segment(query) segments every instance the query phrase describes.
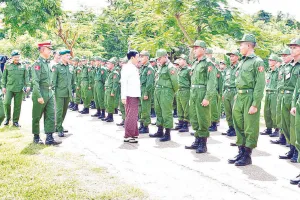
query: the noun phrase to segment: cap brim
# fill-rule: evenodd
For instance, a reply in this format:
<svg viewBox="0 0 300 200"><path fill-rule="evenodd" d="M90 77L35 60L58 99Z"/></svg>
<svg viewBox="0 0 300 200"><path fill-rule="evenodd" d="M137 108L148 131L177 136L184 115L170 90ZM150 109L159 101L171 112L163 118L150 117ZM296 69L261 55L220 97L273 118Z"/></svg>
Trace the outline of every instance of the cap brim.
<svg viewBox="0 0 300 200"><path fill-rule="evenodd" d="M287 44L287 46L300 46L300 44L294 44L296 43L292 44Z"/></svg>

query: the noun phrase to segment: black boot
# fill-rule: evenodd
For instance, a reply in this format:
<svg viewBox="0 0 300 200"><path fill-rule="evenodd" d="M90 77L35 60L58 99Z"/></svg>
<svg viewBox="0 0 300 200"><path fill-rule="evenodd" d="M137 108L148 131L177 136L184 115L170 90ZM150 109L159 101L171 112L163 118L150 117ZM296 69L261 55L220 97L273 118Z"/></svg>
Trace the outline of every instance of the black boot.
<svg viewBox="0 0 300 200"><path fill-rule="evenodd" d="M272 137L278 137L279 135L279 128L276 128L274 132L268 136Z"/></svg>
<svg viewBox="0 0 300 200"><path fill-rule="evenodd" d="M34 134L33 143L38 144L44 144L40 138L41 137L37 134Z"/></svg>
<svg viewBox="0 0 300 200"><path fill-rule="evenodd" d="M272 128L268 128L266 129L262 132L260 132L260 135L268 135L272 134Z"/></svg>
<svg viewBox="0 0 300 200"><path fill-rule="evenodd" d="M73 108L70 109L73 111L78 111L78 104L75 104Z"/></svg>
<svg viewBox="0 0 300 200"><path fill-rule="evenodd" d="M9 120L7 118L6 121L4 123L5 126L9 125Z"/></svg>
<svg viewBox="0 0 300 200"><path fill-rule="evenodd" d="M143 128L139 130L140 135L141 134L144 134L149 133L149 129L148 126L144 126Z"/></svg>
<svg viewBox="0 0 300 200"><path fill-rule="evenodd" d="M217 130L217 122L212 122L211 126L209 127L209 131L212 132L218 131Z"/></svg>
<svg viewBox="0 0 300 200"><path fill-rule="evenodd" d="M185 149L197 149L200 143L200 138L199 137L195 137L195 141L189 146L185 146Z"/></svg>
<svg viewBox="0 0 300 200"><path fill-rule="evenodd" d="M222 133L222 135L228 135L228 133L230 133L232 131L233 127L231 126L230 125L227 131Z"/></svg>
<svg viewBox="0 0 300 200"><path fill-rule="evenodd" d="M203 153L207 152L207 137L200 137L199 140L199 145L197 149L196 148L196 153Z"/></svg>
<svg viewBox="0 0 300 200"><path fill-rule="evenodd" d="M46 136L47 134L45 144L48 145L57 145L62 143L58 141L56 141L54 139L52 133L47 133Z"/></svg>
<svg viewBox="0 0 300 200"><path fill-rule="evenodd" d="M178 130L182 128L183 126L183 122L184 121L180 120L179 119L178 124L175 128L175 130Z"/></svg>
<svg viewBox="0 0 300 200"><path fill-rule="evenodd" d="M105 109L102 109L101 111L101 115L97 118L100 119L104 119L105 117Z"/></svg>
<svg viewBox="0 0 300 200"><path fill-rule="evenodd" d="M108 115L108 119L105 121L108 122L111 123L109 122L114 122L113 115L114 114L110 113Z"/></svg>
<svg viewBox="0 0 300 200"><path fill-rule="evenodd" d="M290 161L293 163L297 163L298 161L298 152L296 148L294 150L293 156Z"/></svg>
<svg viewBox="0 0 300 200"><path fill-rule="evenodd" d="M143 129L144 127L143 122L140 122L140 127L138 129L139 131Z"/></svg>
<svg viewBox="0 0 300 200"><path fill-rule="evenodd" d="M279 159L291 159L292 158L294 154L295 148L293 145L290 145L290 151L285 154L286 155L280 156L279 155Z"/></svg>
<svg viewBox="0 0 300 200"><path fill-rule="evenodd" d="M163 132L163 127L162 126L158 126L158 129L156 133L154 134L149 134L150 137L155 138L159 138L163 137L164 133Z"/></svg>
<svg viewBox="0 0 300 200"><path fill-rule="evenodd" d="M118 114L118 109L116 107L115 110L114 114Z"/></svg>
<svg viewBox="0 0 300 200"><path fill-rule="evenodd" d="M188 122L186 121L184 121L183 124L182 128L178 130L180 131L178 132L189 132Z"/></svg>
<svg viewBox="0 0 300 200"><path fill-rule="evenodd" d="M81 98L80 103L81 104L83 104L83 100Z"/></svg>
<svg viewBox="0 0 300 200"><path fill-rule="evenodd" d="M89 108L84 108L82 112L80 113L83 114L89 114Z"/></svg>
<svg viewBox="0 0 300 200"><path fill-rule="evenodd" d="M60 131L62 132L58 132L58 136L61 137L65 137L64 132L65 131Z"/></svg>
<svg viewBox="0 0 300 200"><path fill-rule="evenodd" d="M14 127L18 127L18 128L22 126L17 122L14 122L13 125Z"/></svg>
<svg viewBox="0 0 300 200"><path fill-rule="evenodd" d="M102 114L101 113L100 109L97 109L97 112L93 115L90 116L94 117L98 117Z"/></svg>
<svg viewBox="0 0 300 200"><path fill-rule="evenodd" d="M280 134L279 139L277 140L270 140L271 143L274 144L286 145L286 139L284 135L285 134Z"/></svg>
<svg viewBox="0 0 300 200"><path fill-rule="evenodd" d="M236 136L236 134L235 130L231 125L230 129L231 129L227 135L228 137L232 137Z"/></svg>
<svg viewBox="0 0 300 200"><path fill-rule="evenodd" d="M70 103L68 107L69 108L75 107L74 106L74 102L70 102Z"/></svg>
<svg viewBox="0 0 300 200"><path fill-rule="evenodd" d="M120 126L124 126L124 122L125 123L123 119L121 122L122 123L118 123L115 125Z"/></svg>
<svg viewBox="0 0 300 200"><path fill-rule="evenodd" d="M238 155L231 159L228 159L228 162L229 164L233 164L237 161L241 159L245 151L245 147L243 146L239 146L238 148L239 150Z"/></svg>
<svg viewBox="0 0 300 200"><path fill-rule="evenodd" d="M252 149L247 147L245 147L245 149L244 153L241 158L237 161L235 162L235 166L244 166L252 164L251 153L252 155Z"/></svg>
<svg viewBox="0 0 300 200"><path fill-rule="evenodd" d="M165 134L164 135L160 140L160 142L166 142L171 140L171 137L170 133L171 129L170 128L166 128L165 130Z"/></svg>
<svg viewBox="0 0 300 200"><path fill-rule="evenodd" d="M154 108L151 108L151 118L155 118L156 116L156 114Z"/></svg>
<svg viewBox="0 0 300 200"><path fill-rule="evenodd" d="M174 109L173 116L174 118L178 118L177 113L177 109Z"/></svg>

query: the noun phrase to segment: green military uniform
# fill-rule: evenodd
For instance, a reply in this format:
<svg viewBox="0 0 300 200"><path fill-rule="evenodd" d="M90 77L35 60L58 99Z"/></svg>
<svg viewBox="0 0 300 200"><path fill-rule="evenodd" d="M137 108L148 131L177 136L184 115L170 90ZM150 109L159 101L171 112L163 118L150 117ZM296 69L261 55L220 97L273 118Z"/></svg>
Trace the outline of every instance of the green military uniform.
<svg viewBox="0 0 300 200"><path fill-rule="evenodd" d="M96 108L95 101L94 86L94 72L96 68L94 63L88 68L90 68L90 71L89 76L91 77L89 77L92 83L91 86L91 97L90 108L94 109ZM93 63L94 61L95 63L96 57L93 57L92 59Z"/></svg>
<svg viewBox="0 0 300 200"><path fill-rule="evenodd" d="M120 95L121 91L120 89L119 98L119 109L122 115L122 122L117 124L117 126L123 126L125 122L126 113L125 112L125 107L123 103L122 104L121 93ZM121 58L120 61L120 62L124 63L124 64L128 62L128 61L127 57L123 57L125 58ZM121 74L121 72L122 68L120 71L120 76Z"/></svg>
<svg viewBox="0 0 300 200"><path fill-rule="evenodd" d="M121 97L120 82L114 82L114 86L113 86L115 89L115 105L114 103L115 114L117 114L117 110L118 110L120 104L120 109L121 107L124 114L125 112L125 108L123 104L119 102L121 102ZM118 72L115 74L118 74L119 80L121 79L121 68L120 66L116 66L114 70L114 71Z"/></svg>
<svg viewBox="0 0 300 200"><path fill-rule="evenodd" d="M66 115L70 99L72 96L72 91L74 88L74 80L73 73L69 70L70 66L61 62L53 67L52 72L53 70L53 78L52 78L55 95L56 103L56 129L58 133L59 131L59 136L61 137L65 136L63 134L64 129L62 125ZM61 55L69 54L71 52L68 50L64 50L59 52L60 56Z"/></svg>
<svg viewBox="0 0 300 200"><path fill-rule="evenodd" d="M91 102L92 96L92 87L93 83L91 77L91 68L86 65L84 65L81 72L81 95L83 100L84 108L83 112L86 114L89 113L89 107Z"/></svg>
<svg viewBox="0 0 300 200"><path fill-rule="evenodd" d="M6 88L6 92L4 102L4 107L6 119L6 126L9 121L10 121L11 117L11 102L14 97L13 124L18 123L20 116L21 108L23 93L23 88L26 87L30 87L30 85L28 75L28 71L27 71L25 66L24 66L20 63L13 63L13 62L7 64L3 72L2 83L2 88ZM16 56L20 55L18 51L13 51L11 56Z"/></svg>
<svg viewBox="0 0 300 200"><path fill-rule="evenodd" d="M2 87L0 83L0 125L0 127L5 117L4 109L3 104L3 100ZM1 83L2 77L2 72L0 69L0 81Z"/></svg>
<svg viewBox="0 0 300 200"><path fill-rule="evenodd" d="M151 106L151 117L156 117L155 111L154 107L155 109L154 102L154 89L152 93ZM157 65L153 66L151 65L154 70L155 74L156 76L156 74L158 70L158 69ZM150 59L150 64L151 62L155 62L157 61L153 58Z"/></svg>
<svg viewBox="0 0 300 200"><path fill-rule="evenodd" d="M170 131L173 126L173 117L172 113L174 96L178 89L177 71L171 62L167 61L159 70L157 75L156 86L154 94L155 102L155 108L157 119L156 125L158 126L158 132L155 134L149 136L152 137L163 137L159 140L162 142L168 141L171 139L170 135ZM167 51L163 49L159 49L156 53L156 57L160 58L161 57L167 57ZM167 129L163 136L163 128Z"/></svg>
<svg viewBox="0 0 300 200"><path fill-rule="evenodd" d="M82 68L81 66L77 66L75 69L74 76L75 74L75 80L74 78L75 82L76 88L75 94L76 92L75 102L75 106L73 110L78 110L78 104L80 104L82 95L81 94L81 85L82 75L81 77Z"/></svg>
<svg viewBox="0 0 300 200"><path fill-rule="evenodd" d="M74 84L75 84L74 82L72 89L72 95L71 95L69 108L72 108L74 105L75 98L74 95L75 91ZM71 65L69 65L69 70L72 75L73 83L75 80L75 66Z"/></svg>
<svg viewBox="0 0 300 200"><path fill-rule="evenodd" d="M230 136L234 136L236 135L235 133L233 121L233 112L232 114L234 102L234 98L236 94L236 87L235 82L237 71L237 69L238 63L235 64L233 64L225 70L224 85L224 105L226 117L226 120L228 124L229 128L226 134L226 135ZM231 53L226 54L229 56L232 55L239 55L238 51L235 51Z"/></svg>
<svg viewBox="0 0 300 200"><path fill-rule="evenodd" d="M297 72L299 72L298 75L297 83L294 92L292 102L292 107L295 108L296 108L295 125L295 144L294 142L297 152L299 152L300 150L300 71ZM300 62L298 61L295 65L294 67L298 68L299 70L300 66ZM298 154L298 158L297 159L299 163L300 161L300 157ZM294 153L295 155L295 152Z"/></svg>

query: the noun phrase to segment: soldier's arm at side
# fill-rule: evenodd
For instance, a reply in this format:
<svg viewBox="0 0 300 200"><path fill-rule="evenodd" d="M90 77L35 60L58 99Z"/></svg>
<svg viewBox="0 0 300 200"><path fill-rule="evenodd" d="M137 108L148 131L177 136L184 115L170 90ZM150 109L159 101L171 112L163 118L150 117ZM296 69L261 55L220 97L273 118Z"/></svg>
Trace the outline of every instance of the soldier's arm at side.
<svg viewBox="0 0 300 200"><path fill-rule="evenodd" d="M24 74L25 78L25 85L26 87L30 87L29 75L29 71L27 69L23 70L25 71L25 76Z"/></svg>
<svg viewBox="0 0 300 200"><path fill-rule="evenodd" d="M118 73L119 72L114 71L113 74L113 83L111 93L113 95L115 95L118 88L118 85L120 81L120 77Z"/></svg>
<svg viewBox="0 0 300 200"><path fill-rule="evenodd" d="M3 72L2 81L1 82L2 88L6 88L7 80L7 71L6 66Z"/></svg>
<svg viewBox="0 0 300 200"><path fill-rule="evenodd" d="M255 64L254 71L255 69L256 75L255 80L256 78L253 94L253 99L252 106L257 107L259 106L263 98L265 85L265 74L264 63L260 58Z"/></svg>
<svg viewBox="0 0 300 200"><path fill-rule="evenodd" d="M39 84L40 80L41 71L41 67L40 67L39 63L35 63L33 66L32 76L33 88L33 95L35 94L38 98L42 98L42 97Z"/></svg>
<svg viewBox="0 0 300 200"><path fill-rule="evenodd" d="M296 104L300 94L299 92L300 88L300 78L299 80L300 75L299 73L296 85L294 91L292 101L292 108L296 107Z"/></svg>
<svg viewBox="0 0 300 200"><path fill-rule="evenodd" d="M174 93L175 93L177 92L179 87L178 83L178 79L177 70L173 67L170 69L169 70L170 77L172 84Z"/></svg>
<svg viewBox="0 0 300 200"><path fill-rule="evenodd" d="M57 82L58 70L56 65L52 67L52 84L54 89L54 93L56 91L58 83Z"/></svg>
<svg viewBox="0 0 300 200"><path fill-rule="evenodd" d="M155 73L153 69L149 68L147 74L146 90L144 96L149 96L149 94L151 94L152 89L153 91L154 83L154 77L155 79L154 75Z"/></svg>
<svg viewBox="0 0 300 200"><path fill-rule="evenodd" d="M205 99L209 101L211 101L213 95L215 94L216 90L216 74L217 72L215 66L214 68L212 63L210 63L208 64L207 79L207 83L206 94L204 98Z"/></svg>

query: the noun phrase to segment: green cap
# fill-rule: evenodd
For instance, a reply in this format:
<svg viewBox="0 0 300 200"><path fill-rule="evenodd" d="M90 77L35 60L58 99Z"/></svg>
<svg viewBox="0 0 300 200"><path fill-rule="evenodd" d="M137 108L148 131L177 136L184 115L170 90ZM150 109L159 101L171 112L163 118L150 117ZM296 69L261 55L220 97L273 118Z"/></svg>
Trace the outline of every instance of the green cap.
<svg viewBox="0 0 300 200"><path fill-rule="evenodd" d="M17 56L21 54L20 53L18 50L13 50L11 53L12 58L13 56Z"/></svg>
<svg viewBox="0 0 300 200"><path fill-rule="evenodd" d="M150 53L147 51L144 50L140 52L140 55L145 56L146 56L150 57Z"/></svg>
<svg viewBox="0 0 300 200"><path fill-rule="evenodd" d="M179 66L179 60L177 58L174 62L174 64L178 64Z"/></svg>
<svg viewBox="0 0 300 200"><path fill-rule="evenodd" d="M213 54L213 50L209 48L206 49L206 54Z"/></svg>
<svg viewBox="0 0 300 200"><path fill-rule="evenodd" d="M164 49L160 49L156 51L156 59L158 59L159 58L167 55L167 51Z"/></svg>
<svg viewBox="0 0 300 200"><path fill-rule="evenodd" d="M102 62L107 62L107 59L103 58L102 57Z"/></svg>
<svg viewBox="0 0 300 200"><path fill-rule="evenodd" d="M228 56L235 55L240 56L240 54L238 50L235 50L233 51L225 54Z"/></svg>
<svg viewBox="0 0 300 200"><path fill-rule="evenodd" d="M280 55L291 55L291 50L288 48L286 48L282 50L279 54Z"/></svg>
<svg viewBox="0 0 300 200"><path fill-rule="evenodd" d="M84 61L88 59L87 58L86 56L82 56L82 59L80 60Z"/></svg>
<svg viewBox="0 0 300 200"><path fill-rule="evenodd" d="M151 58L150 61L151 62L156 62L156 59L155 58Z"/></svg>
<svg viewBox="0 0 300 200"><path fill-rule="evenodd" d="M59 51L59 55L61 55L70 54L71 51L66 49Z"/></svg>
<svg viewBox="0 0 300 200"><path fill-rule="evenodd" d="M296 46L294 45L299 46L300 46L300 38L296 38L294 39L288 44L286 45L291 46Z"/></svg>
<svg viewBox="0 0 300 200"><path fill-rule="evenodd" d="M271 54L269 58L269 60L273 60L278 62L279 61L279 57L275 54Z"/></svg>
<svg viewBox="0 0 300 200"><path fill-rule="evenodd" d="M187 61L189 60L187 55L183 54L182 54L178 57Z"/></svg>
<svg viewBox="0 0 300 200"><path fill-rule="evenodd" d="M195 47L196 46L200 47L205 48L207 47L205 42L201 40L196 40L192 46L189 47Z"/></svg>
<svg viewBox="0 0 300 200"><path fill-rule="evenodd" d="M241 39L243 40L239 40L238 43L247 42L256 43L256 39L254 35L252 34L244 34L243 38Z"/></svg>
<svg viewBox="0 0 300 200"><path fill-rule="evenodd" d="M102 60L101 57L97 56L95 56L95 61L101 61Z"/></svg>
<svg viewBox="0 0 300 200"><path fill-rule="evenodd" d="M80 61L78 57L74 57L73 60L73 61L78 62Z"/></svg>
<svg viewBox="0 0 300 200"><path fill-rule="evenodd" d="M123 57L125 58L120 58L120 62L127 63L125 62L129 62L128 61L127 57Z"/></svg>
<svg viewBox="0 0 300 200"><path fill-rule="evenodd" d="M115 65L118 63L118 59L115 57L113 57L106 62L109 62Z"/></svg>

